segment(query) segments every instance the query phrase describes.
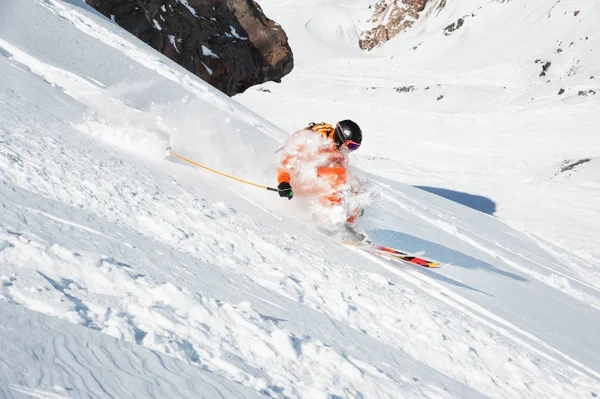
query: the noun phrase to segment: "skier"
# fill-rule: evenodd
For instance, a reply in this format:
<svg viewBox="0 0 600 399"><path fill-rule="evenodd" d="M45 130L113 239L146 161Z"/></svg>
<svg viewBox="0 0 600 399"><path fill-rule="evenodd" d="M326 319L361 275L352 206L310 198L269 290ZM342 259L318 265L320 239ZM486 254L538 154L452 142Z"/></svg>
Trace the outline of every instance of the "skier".
<svg viewBox="0 0 600 399"><path fill-rule="evenodd" d="M278 190L280 197L291 199L296 195L315 197L324 207L343 206L346 210L346 224L352 224L364 212L360 207L356 208L344 204L345 194L350 193L354 195L360 193L360 188L348 171L349 164L348 154L360 147L362 140L362 131L356 123L350 120L341 120L335 127L327 123L316 123L312 122L305 128L294 133L283 147L283 159L278 170Z"/></svg>

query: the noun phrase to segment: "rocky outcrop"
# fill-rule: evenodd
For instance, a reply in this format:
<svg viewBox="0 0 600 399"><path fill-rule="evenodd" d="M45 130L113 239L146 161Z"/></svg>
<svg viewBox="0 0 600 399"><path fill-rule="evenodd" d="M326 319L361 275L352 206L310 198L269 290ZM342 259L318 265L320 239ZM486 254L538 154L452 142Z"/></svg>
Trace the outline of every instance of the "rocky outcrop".
<svg viewBox="0 0 600 399"><path fill-rule="evenodd" d="M86 0L87 3L148 44L223 92L231 96L244 91L251 86L269 81L278 81L293 69L293 55L286 35L281 26L266 17L258 4L251 0Z"/></svg>
<svg viewBox="0 0 600 399"><path fill-rule="evenodd" d="M419 19L419 13L424 10L427 0L381 0L369 7L373 12L372 17L367 21L373 25L371 29L362 33L360 43L361 50L370 50L386 42L412 26L415 20Z"/></svg>

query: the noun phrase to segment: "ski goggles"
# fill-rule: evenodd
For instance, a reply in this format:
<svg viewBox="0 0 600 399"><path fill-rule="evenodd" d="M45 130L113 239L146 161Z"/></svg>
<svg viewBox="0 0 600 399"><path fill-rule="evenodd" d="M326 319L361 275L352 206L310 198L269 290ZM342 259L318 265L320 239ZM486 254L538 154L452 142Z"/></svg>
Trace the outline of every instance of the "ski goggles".
<svg viewBox="0 0 600 399"><path fill-rule="evenodd" d="M350 151L354 151L358 149L359 148L361 144L353 141L351 140L344 140L344 137L340 130L339 126L336 126L334 133L334 137L337 144L344 145Z"/></svg>
<svg viewBox="0 0 600 399"><path fill-rule="evenodd" d="M350 151L354 151L358 149L360 147L360 143L356 143L356 142L350 140L346 140L344 143L344 147L345 145Z"/></svg>

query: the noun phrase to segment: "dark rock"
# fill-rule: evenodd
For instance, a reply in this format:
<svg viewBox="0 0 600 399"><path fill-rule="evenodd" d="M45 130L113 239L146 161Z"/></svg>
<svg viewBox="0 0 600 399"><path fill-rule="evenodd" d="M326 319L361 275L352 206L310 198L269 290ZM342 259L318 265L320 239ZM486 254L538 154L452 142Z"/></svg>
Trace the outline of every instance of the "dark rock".
<svg viewBox="0 0 600 399"><path fill-rule="evenodd" d="M406 93L411 92L415 90L415 87L412 85L408 86L406 86L398 87L394 88L396 92L401 93Z"/></svg>
<svg viewBox="0 0 600 399"><path fill-rule="evenodd" d="M293 56L286 34L278 24L266 17L257 3L249 0L85 0L88 4L152 47L159 51L223 92L231 96L244 91L251 86L269 81L278 81L293 69Z"/></svg>
<svg viewBox="0 0 600 399"><path fill-rule="evenodd" d="M564 94L565 90L566 89L561 88L558 93L558 95L560 95Z"/></svg>
<svg viewBox="0 0 600 399"><path fill-rule="evenodd" d="M551 63L550 61L546 61L543 65L542 67L542 71L539 76L541 77L546 76L547 72L551 65Z"/></svg>
<svg viewBox="0 0 600 399"><path fill-rule="evenodd" d="M582 90L578 92L578 95L581 96L588 96L588 94L593 95L597 94L596 93L596 91L592 89L588 89L590 90Z"/></svg>
<svg viewBox="0 0 600 399"><path fill-rule="evenodd" d="M464 24L464 18L459 18L456 22L449 25L444 28L444 35L448 36L449 35L455 31L461 28Z"/></svg>
<svg viewBox="0 0 600 399"><path fill-rule="evenodd" d="M591 158L584 158L576 161L570 160L566 160L562 163L560 171L555 174L562 173L569 171L572 171L578 166L591 161Z"/></svg>

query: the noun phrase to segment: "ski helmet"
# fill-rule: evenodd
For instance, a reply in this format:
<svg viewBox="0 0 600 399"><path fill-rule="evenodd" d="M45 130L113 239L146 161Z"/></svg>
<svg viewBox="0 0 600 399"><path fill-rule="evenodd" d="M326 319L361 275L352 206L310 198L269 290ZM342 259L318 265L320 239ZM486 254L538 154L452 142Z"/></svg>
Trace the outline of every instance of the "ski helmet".
<svg viewBox="0 0 600 399"><path fill-rule="evenodd" d="M342 120L336 124L334 133L333 138L338 148L341 148L344 144L350 151L354 151L360 147L362 140L362 132L359 126L354 122L350 120Z"/></svg>

